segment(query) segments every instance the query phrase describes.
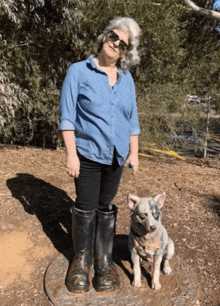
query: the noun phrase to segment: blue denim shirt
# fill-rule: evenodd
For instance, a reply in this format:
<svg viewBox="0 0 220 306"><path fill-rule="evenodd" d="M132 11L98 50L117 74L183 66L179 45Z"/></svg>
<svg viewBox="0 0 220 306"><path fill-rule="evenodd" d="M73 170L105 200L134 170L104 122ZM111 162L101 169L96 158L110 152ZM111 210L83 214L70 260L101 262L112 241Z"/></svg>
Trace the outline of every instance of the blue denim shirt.
<svg viewBox="0 0 220 306"><path fill-rule="evenodd" d="M59 130L75 130L75 140L77 149L81 155L87 158L100 163L110 165L112 161L115 147L117 154L117 158L119 165L123 165L129 150L130 136L139 134L139 126L137 113L135 89L133 80L129 71L119 69L119 77L113 88L109 84L109 80L107 74L98 68L93 59L95 55L90 55L87 60L75 63L71 65L66 76L61 90L60 113L60 121Z"/></svg>

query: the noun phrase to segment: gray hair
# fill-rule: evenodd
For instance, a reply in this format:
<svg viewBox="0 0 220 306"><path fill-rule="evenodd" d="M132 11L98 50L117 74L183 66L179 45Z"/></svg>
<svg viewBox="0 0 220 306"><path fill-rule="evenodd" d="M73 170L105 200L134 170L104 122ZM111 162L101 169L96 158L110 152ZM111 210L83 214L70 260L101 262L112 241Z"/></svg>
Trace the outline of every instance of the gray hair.
<svg viewBox="0 0 220 306"><path fill-rule="evenodd" d="M128 55L119 60L118 65L120 68L124 69L128 69L135 65L136 65L140 62L140 58L138 54L137 48L139 44L139 37L141 33L141 30L135 20L131 18L125 17L117 17L110 21L109 25L107 26L102 34L98 36L97 40L98 50L101 51L101 47L102 48L104 35L110 31L115 29L119 29L124 31L128 33L130 42Z"/></svg>

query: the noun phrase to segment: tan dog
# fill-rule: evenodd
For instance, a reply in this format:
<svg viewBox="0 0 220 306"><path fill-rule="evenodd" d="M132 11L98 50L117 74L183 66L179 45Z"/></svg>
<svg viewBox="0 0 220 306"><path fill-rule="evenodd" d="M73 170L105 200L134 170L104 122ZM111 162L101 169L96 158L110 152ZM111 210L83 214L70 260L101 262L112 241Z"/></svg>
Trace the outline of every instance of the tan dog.
<svg viewBox="0 0 220 306"><path fill-rule="evenodd" d="M166 274L170 274L172 270L169 264L169 259L174 255L174 243L168 236L167 231L161 223L161 213L160 209L164 204L166 194L162 193L152 197L140 198L134 195L128 195L128 205L131 210L131 230L129 235L128 244L133 265L134 277L133 286L137 287L141 287L141 271L140 262L141 258L149 261L153 261L152 285L152 289L157 290L161 288L159 278L161 262L163 262L163 272Z"/></svg>

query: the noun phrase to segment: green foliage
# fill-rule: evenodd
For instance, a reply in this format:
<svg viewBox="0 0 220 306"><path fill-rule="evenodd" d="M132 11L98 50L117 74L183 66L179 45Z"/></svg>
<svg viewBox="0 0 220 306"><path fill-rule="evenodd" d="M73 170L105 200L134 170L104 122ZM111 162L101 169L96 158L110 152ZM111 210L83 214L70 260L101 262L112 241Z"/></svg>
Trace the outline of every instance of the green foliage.
<svg viewBox="0 0 220 306"><path fill-rule="evenodd" d="M0 100L0 140L4 143L15 143L24 145L28 145L32 144L42 146L55 146L59 143L57 128L59 119L58 116L58 110L59 92L52 81L41 73L39 66L35 60L29 56L27 50L23 50L15 43L7 44L7 53L0 62L0 87L1 91Z"/></svg>
<svg viewBox="0 0 220 306"><path fill-rule="evenodd" d="M136 83L141 127L141 142L152 141L167 143L170 134L176 134L185 126L193 126L194 132L200 125L200 114L188 107L186 95L190 93L204 97L211 96L216 97L216 104L219 108L219 97L218 93L220 72L219 68L220 56L219 46L217 39L216 22L189 11L172 0L147 1L143 0L136 1L132 0L61 0L2 0L0 4L1 29L0 34L0 87L1 91L0 102L0 141L5 142L44 146L59 145L60 141L57 130L59 120L58 115L59 93L68 67L74 62L85 59L89 54L97 52L95 42L97 36L101 34L109 20L116 16L129 16L135 19L142 29L140 48L141 63L131 71Z"/></svg>
<svg viewBox="0 0 220 306"><path fill-rule="evenodd" d="M0 88L2 93L0 97L0 139L5 143L12 143L26 145L32 144L45 147L46 146L55 146L59 143L57 128L59 119L58 116L58 103L55 104L54 101L58 101L58 91L54 88L46 88L40 93L36 86L36 92L28 94L27 90L23 91L19 85L15 85L15 83L10 83L9 79L1 71L0 76ZM37 84L33 82L33 78L30 78L29 82L30 86Z"/></svg>
<svg viewBox="0 0 220 306"><path fill-rule="evenodd" d="M183 71L181 83L183 81L188 84L189 88L193 93L203 97L207 95L214 94L219 86L219 76L220 70L219 66L220 58L220 46L218 42L218 38L219 34L217 30L218 22L214 20L207 19L203 16L199 16L193 12L182 15L181 20L184 27L185 36L182 43L185 53L185 59L180 68Z"/></svg>
<svg viewBox="0 0 220 306"><path fill-rule="evenodd" d="M147 143L157 142L162 145L166 145L169 141L170 135L176 135L178 128L176 122L184 122L184 118L186 101L186 90L180 90L179 86L168 83L163 85L154 84L149 87L145 90L145 96L142 94L138 99L139 102L138 107L138 111L140 119L141 129L140 142L143 147Z"/></svg>

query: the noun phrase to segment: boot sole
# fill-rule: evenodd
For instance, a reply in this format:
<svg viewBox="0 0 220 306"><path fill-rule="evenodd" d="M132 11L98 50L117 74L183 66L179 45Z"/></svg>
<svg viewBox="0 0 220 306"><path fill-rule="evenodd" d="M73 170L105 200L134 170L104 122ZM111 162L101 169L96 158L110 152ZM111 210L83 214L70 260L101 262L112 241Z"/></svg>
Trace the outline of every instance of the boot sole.
<svg viewBox="0 0 220 306"><path fill-rule="evenodd" d="M65 284L67 289L69 289L67 290L73 293L79 293L88 292L89 290L89 286L87 287L79 287L81 286L77 287L70 287L66 284Z"/></svg>
<svg viewBox="0 0 220 306"><path fill-rule="evenodd" d="M117 290L118 288L119 290L120 285L114 285L116 286L106 287L94 287L97 292L99 292L108 291L108 292Z"/></svg>

